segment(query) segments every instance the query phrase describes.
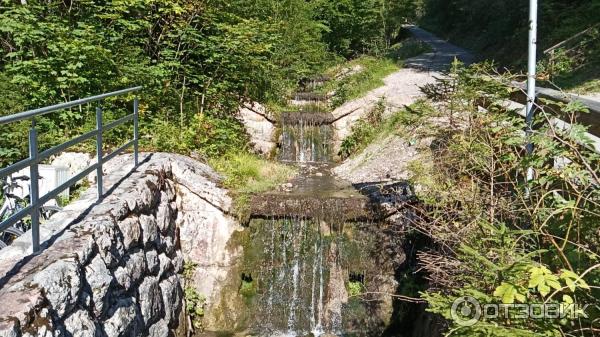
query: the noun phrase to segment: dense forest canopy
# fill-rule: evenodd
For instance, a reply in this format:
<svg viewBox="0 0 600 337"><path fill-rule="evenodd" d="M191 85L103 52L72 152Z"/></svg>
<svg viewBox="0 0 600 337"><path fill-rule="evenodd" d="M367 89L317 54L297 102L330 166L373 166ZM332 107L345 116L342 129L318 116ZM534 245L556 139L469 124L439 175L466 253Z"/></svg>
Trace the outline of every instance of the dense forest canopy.
<svg viewBox="0 0 600 337"><path fill-rule="evenodd" d="M145 145L158 149L182 152L206 148L209 138L222 138L227 140L205 151L209 155L222 153L245 142L238 126L233 119L241 101L281 102L300 79L317 74L331 64L364 54L383 55L400 38L402 24L417 22L478 52L510 63L520 59L526 51L527 1L415 0L312 0L256 0L154 0L76 1L2 0L0 8L0 114L7 114L141 84L144 88L143 99L144 128L151 128L153 135ZM598 21L599 0L542 1L540 31L542 46L558 41ZM49 135L42 145L53 139L67 137L89 122L83 111L72 110L44 118L40 124ZM3 164L25 155L23 124L6 127L0 146Z"/></svg>
<svg viewBox="0 0 600 337"><path fill-rule="evenodd" d="M153 129L153 147L185 152L193 148L202 148L207 142L198 130L210 135L210 131L226 133L215 137L224 139L222 148L214 148L207 154L219 154L232 144L236 147L243 143L231 118L242 101L268 102L282 100L301 78L316 74L340 58L382 50L395 36L408 15L414 15L411 1L369 0L306 1L302 0L213 0L153 0L75 1L3 0L0 9L0 101L2 114L58 103L140 84L144 86L143 101L144 126ZM48 138L62 138L85 124L84 112L72 110L45 118L40 125L47 131L66 130L66 135L58 132ZM3 164L25 154L21 136L24 126L12 126L5 130L0 149ZM188 136L184 139L171 139L173 134Z"/></svg>
<svg viewBox="0 0 600 337"><path fill-rule="evenodd" d="M503 1L489 0L476 1L470 0L423 0L420 24L442 36L449 38L461 45L481 53L486 57L497 59L505 63L515 63L523 58L527 51L527 45L529 2L520 0L507 0ZM540 0L539 5L538 41L541 49L545 49L580 32L589 27L600 22L600 0Z"/></svg>

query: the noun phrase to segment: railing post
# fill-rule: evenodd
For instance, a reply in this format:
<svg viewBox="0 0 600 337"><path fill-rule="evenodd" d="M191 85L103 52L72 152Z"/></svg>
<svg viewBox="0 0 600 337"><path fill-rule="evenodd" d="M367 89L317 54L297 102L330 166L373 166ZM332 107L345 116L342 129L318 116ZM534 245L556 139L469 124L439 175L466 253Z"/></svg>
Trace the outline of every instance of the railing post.
<svg viewBox="0 0 600 337"><path fill-rule="evenodd" d="M139 149L139 126L138 122L139 118L139 98L136 96L134 99L134 113L133 111L134 117L134 161L135 167L137 167L139 163L139 157L138 153Z"/></svg>
<svg viewBox="0 0 600 337"><path fill-rule="evenodd" d="M103 161L103 128L102 105L103 102L101 100L96 108L96 115L97 133L96 140L97 162L97 188L98 200L102 199L103 193L103 171L102 167Z"/></svg>
<svg viewBox="0 0 600 337"><path fill-rule="evenodd" d="M32 207L31 215L32 227L32 243L33 253L40 252L39 218L40 214L39 209L40 209L39 200L39 179L38 164L37 160L38 156L38 148L36 124L35 119L32 119L32 123L29 132L29 153L31 161L30 170L30 204Z"/></svg>

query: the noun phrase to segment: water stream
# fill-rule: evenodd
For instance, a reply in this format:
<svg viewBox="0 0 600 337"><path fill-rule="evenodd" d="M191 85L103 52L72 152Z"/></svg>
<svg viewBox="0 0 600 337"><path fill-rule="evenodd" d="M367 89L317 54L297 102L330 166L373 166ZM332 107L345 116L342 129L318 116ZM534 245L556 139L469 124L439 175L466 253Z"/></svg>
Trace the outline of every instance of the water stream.
<svg viewBox="0 0 600 337"><path fill-rule="evenodd" d="M331 115L324 112L299 111L282 115L278 160L300 166L301 174L292 181L293 190L269 192L253 200L253 217L246 229L238 234L231 244L234 249L240 245L243 249L243 260L238 271L242 276L241 280L224 289L223 298L234 298L231 292L235 286L240 299L227 307L239 307L236 322L228 322L235 333L245 336L356 336L381 335L393 310L391 300L371 299L366 302L360 292L373 291L393 291L397 285L394 278L394 265L381 256L382 235L377 235L379 223L371 221L363 210L369 201L350 184L337 179L331 174L332 146Z"/></svg>

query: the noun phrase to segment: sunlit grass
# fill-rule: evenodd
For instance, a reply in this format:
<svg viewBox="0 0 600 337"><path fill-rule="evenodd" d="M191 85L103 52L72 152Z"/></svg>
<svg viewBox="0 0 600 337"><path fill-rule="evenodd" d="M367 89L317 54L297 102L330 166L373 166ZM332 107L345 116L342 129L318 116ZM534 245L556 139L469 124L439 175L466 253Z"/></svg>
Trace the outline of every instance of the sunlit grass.
<svg viewBox="0 0 600 337"><path fill-rule="evenodd" d="M234 206L233 213L239 220L243 222L249 218L251 196L254 194L265 192L273 189L292 178L298 172L294 167L275 162L269 161L252 154L244 152L233 152L219 158L210 160L209 164L224 177L223 186L227 188L231 191L234 198Z"/></svg>

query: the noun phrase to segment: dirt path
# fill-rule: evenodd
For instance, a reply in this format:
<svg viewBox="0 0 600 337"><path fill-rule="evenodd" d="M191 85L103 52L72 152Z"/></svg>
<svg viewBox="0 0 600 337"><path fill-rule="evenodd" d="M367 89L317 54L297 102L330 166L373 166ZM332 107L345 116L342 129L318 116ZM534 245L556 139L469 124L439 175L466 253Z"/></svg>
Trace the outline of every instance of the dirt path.
<svg viewBox="0 0 600 337"><path fill-rule="evenodd" d="M429 33L415 26L407 26L411 33L417 38L430 45L434 51L406 60L404 68L390 75L384 79L384 86L375 89L358 99L348 102L332 112L337 121L333 123L335 131L335 151L337 152L344 138L350 135L352 126L357 121L366 116L382 98L386 108L386 113L390 114L425 97L419 88L434 81L442 76L442 72L448 68L455 57L466 63L473 62L473 56L465 50L440 39ZM408 139L404 139L395 135L391 135L385 139L381 139L370 145L362 153L347 160L333 170L335 174L353 183L392 181L407 179L407 164L418 157L419 152L418 147L427 147L427 144L414 144Z"/></svg>

